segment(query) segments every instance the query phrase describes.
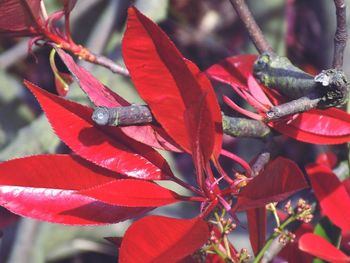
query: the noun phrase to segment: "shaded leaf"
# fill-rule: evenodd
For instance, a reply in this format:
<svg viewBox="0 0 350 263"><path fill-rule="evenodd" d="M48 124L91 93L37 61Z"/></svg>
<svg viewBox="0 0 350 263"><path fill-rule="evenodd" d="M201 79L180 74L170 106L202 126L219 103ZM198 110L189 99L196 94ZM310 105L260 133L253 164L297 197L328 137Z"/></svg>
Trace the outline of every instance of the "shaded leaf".
<svg viewBox="0 0 350 263"><path fill-rule="evenodd" d="M334 263L346 263L350 262L350 258L326 240L323 238L317 235L310 233L306 233L300 238L298 243L301 250L306 252L312 255L331 262Z"/></svg>
<svg viewBox="0 0 350 263"><path fill-rule="evenodd" d="M234 209L243 210L251 208L262 207L271 202L278 202L283 200L292 194L307 187L308 185L302 172L294 162L288 159L279 157L268 164L262 173L252 179L247 186L242 189L238 196L237 202Z"/></svg>
<svg viewBox="0 0 350 263"><path fill-rule="evenodd" d="M112 108L112 107L127 106L131 105L130 103L106 87L92 75L92 74L82 67L76 64L70 55L69 55L60 48L55 48L58 54L69 70L74 76L82 89L96 106L102 106ZM140 142L156 148L172 151L181 152L181 148L166 134L164 130L157 126L152 124L147 125L122 127L120 128L126 135Z"/></svg>
<svg viewBox="0 0 350 263"><path fill-rule="evenodd" d="M116 223L139 215L150 210L149 208L132 207L134 208L110 205L102 202L95 199L78 193L78 191L89 188L121 178L121 176L108 170L101 168L79 158L68 155L39 155L29 157L11 160L0 164L0 204L7 209L16 214L50 222L75 225L92 225Z"/></svg>
<svg viewBox="0 0 350 263"><path fill-rule="evenodd" d="M38 22L41 23L40 12L40 0L7 0L0 2L0 35L13 36L29 36L38 34Z"/></svg>
<svg viewBox="0 0 350 263"><path fill-rule="evenodd" d="M258 208L249 209L246 211L247 215L248 228L249 232L249 237L252 249L256 256L265 244L266 236L266 211L265 207L262 207Z"/></svg>
<svg viewBox="0 0 350 263"><path fill-rule="evenodd" d="M350 230L350 197L346 189L329 167L317 164L307 165L306 170L311 182L311 185L315 195L319 202L322 210L322 213L328 217L332 222L343 230L343 231L348 233Z"/></svg>
<svg viewBox="0 0 350 263"><path fill-rule="evenodd" d="M184 115L187 109L196 104L201 97L205 96L205 102L203 104L201 128L200 143L202 152L205 162L207 162L215 149L214 155L218 157L222 138L221 113L213 90L209 81L201 74L201 80L197 79L196 75L200 73L195 65L185 60L174 45L160 28L134 8L129 8L129 12L127 28L123 41L122 46L123 57L129 71L134 84L140 95L147 103L156 119L173 139L188 152L192 153L192 142L188 132L188 128L184 121Z"/></svg>
<svg viewBox="0 0 350 263"><path fill-rule="evenodd" d="M104 202L110 204L131 207L156 207L165 205L181 201L181 197L174 192L158 185L152 182L138 180L132 179L124 179L122 180L117 180L100 185L91 189L81 191L80 193L84 195L90 196L96 199Z"/></svg>
<svg viewBox="0 0 350 263"><path fill-rule="evenodd" d="M92 110L84 106L49 93L41 89L29 82L25 81L26 86L28 87L38 100L56 134L76 153L82 157L98 165L122 174L142 179L165 179L172 175L170 168L162 156L153 149L134 140L124 135L118 127L107 127L95 126L91 120Z"/></svg>
<svg viewBox="0 0 350 263"><path fill-rule="evenodd" d="M4 228L9 225L17 221L20 217L17 215L2 207L0 207L0 228ZM1 232L0 230L0 234L1 236Z"/></svg>
<svg viewBox="0 0 350 263"><path fill-rule="evenodd" d="M121 245L119 259L119 263L136 262L141 263L145 262L161 263L166 262L173 263L189 255L201 247L208 239L210 234L207 223L201 219L197 218L191 219L178 219L159 216L148 216L137 221L129 227L125 234Z"/></svg>

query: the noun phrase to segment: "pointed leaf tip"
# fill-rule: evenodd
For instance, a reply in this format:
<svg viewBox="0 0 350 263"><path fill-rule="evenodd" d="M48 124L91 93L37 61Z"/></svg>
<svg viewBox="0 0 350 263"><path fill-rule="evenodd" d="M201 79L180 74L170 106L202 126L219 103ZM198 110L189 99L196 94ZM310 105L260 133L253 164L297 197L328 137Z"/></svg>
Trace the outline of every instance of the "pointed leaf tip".
<svg viewBox="0 0 350 263"><path fill-rule="evenodd" d="M108 204L77 192L122 178L119 174L115 173L92 164L76 156L66 155L38 155L7 161L0 164L0 204L12 212L19 215L49 222L73 225L96 225L116 223L133 217L138 216L151 210L153 208L129 207L125 207Z"/></svg>
<svg viewBox="0 0 350 263"><path fill-rule="evenodd" d="M49 93L29 82L25 80L25 84L38 100L56 134L78 155L100 166L122 174L141 179L153 180L166 179L173 176L170 168L163 157L153 149L134 140L124 135L118 127L104 127L96 125L91 121L92 110L80 104L65 99Z"/></svg>
<svg viewBox="0 0 350 263"><path fill-rule="evenodd" d="M222 138L221 115L220 109L213 89L208 79L198 69L194 64L184 59L181 54L163 31L154 23L142 14L136 8L130 7L128 13L128 19L127 28L122 45L122 50L125 63L130 73L134 84L140 95L147 103L156 119L171 137L189 153L193 151L192 146L194 138L193 134L189 134L189 127L184 121L185 111L198 104L199 98L206 94L203 109L195 120L202 119L199 137L200 143L203 147L202 152L205 161L208 161L212 154L218 156Z"/></svg>

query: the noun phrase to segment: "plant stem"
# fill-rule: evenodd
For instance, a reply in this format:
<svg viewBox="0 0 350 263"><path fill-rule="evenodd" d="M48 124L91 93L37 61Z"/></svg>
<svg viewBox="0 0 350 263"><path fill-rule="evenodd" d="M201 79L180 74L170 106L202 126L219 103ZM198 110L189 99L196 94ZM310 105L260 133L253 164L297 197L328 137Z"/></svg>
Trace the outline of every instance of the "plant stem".
<svg viewBox="0 0 350 263"><path fill-rule="evenodd" d="M260 262L260 261L264 255L264 254L268 249L276 237L277 238L280 234L281 233L273 232L266 243L265 244L263 248L261 249L259 253L254 260L253 263L257 263ZM290 217L280 225L279 229L284 230L286 226L287 226L291 223L296 220L296 217L294 216L292 216Z"/></svg>
<svg viewBox="0 0 350 263"><path fill-rule="evenodd" d="M346 5L344 0L334 0L334 2L336 9L336 13L337 27L334 39L334 49L333 64L333 68L342 68L343 64L343 59L344 51L345 49L348 36L347 32L346 17Z"/></svg>
<svg viewBox="0 0 350 263"><path fill-rule="evenodd" d="M131 105L131 106L111 108L103 107L96 107L94 112L92 118L95 123L99 125L124 126L140 125L154 122L154 118L150 110L147 106L143 105ZM236 137L243 137L266 138L271 132L270 128L262 122L255 120L247 119L243 118L231 117L223 115L223 132L228 135Z"/></svg>
<svg viewBox="0 0 350 263"><path fill-rule="evenodd" d="M274 52L272 48L266 40L250 11L247 6L245 2L245 0L230 0L231 3L238 15L244 24L248 32L250 37L254 44L260 54L267 51L272 52Z"/></svg>
<svg viewBox="0 0 350 263"><path fill-rule="evenodd" d="M98 55L94 55L96 59L92 61L88 61L95 64L100 65L108 69L112 72L118 74L128 77L130 76L129 71L125 68L106 57Z"/></svg>

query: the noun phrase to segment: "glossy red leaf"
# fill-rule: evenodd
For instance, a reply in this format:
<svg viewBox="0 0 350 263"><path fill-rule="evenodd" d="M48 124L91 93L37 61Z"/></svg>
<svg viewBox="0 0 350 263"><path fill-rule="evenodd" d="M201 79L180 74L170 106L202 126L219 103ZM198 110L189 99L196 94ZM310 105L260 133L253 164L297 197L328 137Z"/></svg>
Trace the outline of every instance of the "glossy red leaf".
<svg viewBox="0 0 350 263"><path fill-rule="evenodd" d="M198 103L199 98L205 97L205 102L203 105L202 116L198 116L195 120L202 119L199 145L202 145L202 152L205 162L209 159L213 152L216 157L218 156L222 138L221 113L214 91L210 83L204 75L196 76L201 73L195 65L185 60L175 46L161 29L132 6L129 10L127 29L123 39L122 48L124 60L129 71L134 84L140 95L146 102L157 120L172 138L188 152L192 152L193 139L188 132L189 129L183 120L187 110Z"/></svg>
<svg viewBox="0 0 350 263"><path fill-rule="evenodd" d="M246 211L247 215L248 229L249 233L249 237L252 249L253 249L254 255L257 255L262 248L265 244L266 236L266 211L265 207L262 207L258 208L249 209Z"/></svg>
<svg viewBox="0 0 350 263"><path fill-rule="evenodd" d="M262 173L252 179L247 186L242 189L238 196L237 202L234 209L243 210L251 208L262 207L271 202L278 202L285 199L294 193L307 187L308 185L302 172L294 162L288 159L279 157L268 164Z"/></svg>
<svg viewBox="0 0 350 263"><path fill-rule="evenodd" d="M117 180L100 185L91 189L85 190L80 192L81 194L89 196L109 204L124 206L129 207L156 207L165 205L181 201L181 197L174 192L170 190L160 186L152 182L145 181L132 179L124 179L122 180Z"/></svg>
<svg viewBox="0 0 350 263"><path fill-rule="evenodd" d="M78 191L97 186L120 178L121 176L108 170L101 168L79 158L68 155L41 155L37 156L32 156L0 163L0 205L14 213L20 215L50 222L75 225L92 225L116 223L139 215L149 211L152 208L128 207L124 207L107 204L90 197L79 194Z"/></svg>
<svg viewBox="0 0 350 263"><path fill-rule="evenodd" d="M314 193L320 204L323 214L327 216L334 224L341 228L344 232L349 233L350 229L350 197L345 187L339 180L329 167L321 165L314 164L306 166L306 170L309 176Z"/></svg>
<svg viewBox="0 0 350 263"><path fill-rule="evenodd" d="M133 262L144 263L148 262L157 263L161 263L165 262L170 263L176 262L181 259L191 254L205 244L210 235L207 223L200 218L186 219L178 219L159 216L148 216L137 221L129 227L125 234L121 245L119 257L119 263L126 263Z"/></svg>
<svg viewBox="0 0 350 263"><path fill-rule="evenodd" d="M248 77L252 74L253 65L257 57L256 55L241 55L229 57L212 66L206 70L207 75L211 78L215 80L229 85L242 87L247 86L247 81Z"/></svg>
<svg viewBox="0 0 350 263"><path fill-rule="evenodd" d="M297 140L310 143L319 144L338 144L345 143L350 141L350 115L345 112L334 108L324 110L319 110L315 109L298 115L294 120L290 121L291 120L272 122L268 123L268 125L280 132Z"/></svg>
<svg viewBox="0 0 350 263"><path fill-rule="evenodd" d="M306 233L300 238L298 243L301 250L306 252L314 256L333 263L346 263L350 262L350 257L345 254L329 242L323 238L319 236L312 233Z"/></svg>
<svg viewBox="0 0 350 263"><path fill-rule="evenodd" d="M55 48L58 54L69 70L75 77L83 91L86 93L89 98L96 106L113 107L126 106L130 105L130 103L108 88L95 78L92 74L82 67L76 64L70 55L69 55L61 49ZM140 142L153 147L169 151L182 152L182 149L166 134L164 130L157 126L150 124L151 125L133 126L121 127L120 129L128 136Z"/></svg>
<svg viewBox="0 0 350 263"><path fill-rule="evenodd" d="M6 0L0 2L0 35L13 36L29 36L38 34L38 22L42 23L41 22L40 13L40 0Z"/></svg>
<svg viewBox="0 0 350 263"><path fill-rule="evenodd" d="M56 134L76 153L82 157L98 165L116 172L141 179L147 179L151 180L160 179L168 179L172 174L170 169L164 158L152 148L142 144L124 135L118 127L102 127L94 124L91 119L92 110L84 106L57 96L49 93L26 81L26 85L38 100Z"/></svg>

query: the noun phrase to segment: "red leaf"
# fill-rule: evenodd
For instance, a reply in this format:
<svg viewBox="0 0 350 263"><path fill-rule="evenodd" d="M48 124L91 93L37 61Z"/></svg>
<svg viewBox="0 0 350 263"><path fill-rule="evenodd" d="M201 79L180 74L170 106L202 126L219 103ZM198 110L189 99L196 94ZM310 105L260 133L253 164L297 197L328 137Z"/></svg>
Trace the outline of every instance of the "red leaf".
<svg viewBox="0 0 350 263"><path fill-rule="evenodd" d="M249 235L250 242L255 256L256 256L265 244L266 236L266 210L264 206L260 208L248 209L247 212L247 216Z"/></svg>
<svg viewBox="0 0 350 263"><path fill-rule="evenodd" d="M329 167L315 164L306 166L306 170L309 176L314 193L320 204L323 214L329 217L330 220L336 225L341 228L344 232L348 233L350 230L350 197L346 189Z"/></svg>
<svg viewBox="0 0 350 263"><path fill-rule="evenodd" d="M324 165L329 167L332 168L337 164L338 159L335 153L328 151L329 152L324 152L319 154L315 162L316 163L320 165Z"/></svg>
<svg viewBox="0 0 350 263"><path fill-rule="evenodd" d="M260 86L260 85L257 81L253 76L254 75L249 75L248 78L247 83L248 81L248 88L251 94L255 99L269 108L269 107L273 106L272 104L265 93L263 91Z"/></svg>
<svg viewBox="0 0 350 263"><path fill-rule="evenodd" d="M340 144L350 141L350 115L343 111L333 108L325 110L319 110L315 109L298 115L298 117L291 121L290 120L273 122L268 123L268 125L280 132L297 140L310 143L319 144Z"/></svg>
<svg viewBox="0 0 350 263"><path fill-rule="evenodd" d="M75 152L82 157L98 165L119 173L138 178L151 180L168 178L173 175L168 165L162 156L153 149L134 140L124 135L118 127L103 127L94 125L91 119L92 110L84 106L49 93L41 89L29 82L25 81L26 85L38 100L56 134Z"/></svg>
<svg viewBox="0 0 350 263"><path fill-rule="evenodd" d="M69 70L75 77L83 91L84 91L92 102L97 106L102 106L111 108L121 106L127 106L131 104L106 87L89 72L75 63L71 56L64 52L62 49L56 48L58 54ZM121 127L120 129L128 136L140 142L153 147L169 151L182 152L178 145L167 135L163 129L155 125L143 125L141 126L135 126Z"/></svg>
<svg viewBox="0 0 350 263"><path fill-rule="evenodd" d="M152 182L145 181L132 179L126 179L122 180L117 180L100 185L91 189L84 190L79 193L89 196L109 204L131 207L156 207L165 205L181 201L181 197L174 192L158 185Z"/></svg>
<svg viewBox="0 0 350 263"><path fill-rule="evenodd" d="M257 57L256 55L240 55L238 56L228 57L206 70L207 75L214 80L234 86L245 87L247 86L247 80L249 76L252 73L253 65Z"/></svg>
<svg viewBox="0 0 350 263"><path fill-rule="evenodd" d="M243 210L251 208L262 207L271 202L278 202L283 200L292 194L307 187L308 185L301 170L298 167L293 161L280 157L279 157L268 164L262 173L252 179L247 186L242 189L238 196L237 202L234 209Z"/></svg>
<svg viewBox="0 0 350 263"><path fill-rule="evenodd" d="M41 23L40 12L40 0L6 0L0 2L0 35L13 36L30 36L38 34L38 23Z"/></svg>
<svg viewBox="0 0 350 263"><path fill-rule="evenodd" d="M346 263L350 262L350 257L346 255L326 240L323 238L317 235L310 233L305 233L299 240L299 247L301 250L306 252L312 255L333 263Z"/></svg>
<svg viewBox="0 0 350 263"><path fill-rule="evenodd" d="M147 102L154 116L171 137L188 152L192 153L192 139L188 131L189 129L183 119L186 112L190 107L199 103L198 100L204 96L206 101L203 104L202 116L198 116L195 120L202 119L201 125L200 142L202 153L206 163L213 153L217 157L221 148L222 131L221 120L222 119L220 109L213 89L210 83L204 75L196 76L201 73L195 65L185 60L174 45L160 28L133 7L129 9L129 15L127 28L122 45L123 56L132 78L133 82L141 97Z"/></svg>
<svg viewBox="0 0 350 263"><path fill-rule="evenodd" d="M210 235L207 223L201 219L197 218L187 220L183 219L178 219L159 216L148 216L137 221L129 227L124 236L120 250L119 261L121 263L135 262L142 263L150 262L155 263L161 263L165 262L169 263L176 262L197 250L207 241Z"/></svg>
<svg viewBox="0 0 350 263"><path fill-rule="evenodd" d="M349 196L350 196L350 178L346 178L348 179L345 179L342 183L346 190Z"/></svg>
<svg viewBox="0 0 350 263"><path fill-rule="evenodd" d="M89 188L115 180L120 178L120 175L94 165L77 157L66 155L38 155L4 162L0 164L0 204L12 212L19 215L56 223L76 225L92 225L116 223L139 215L149 211L149 208L132 207L134 208L110 205L102 202L95 199L78 193L78 191Z"/></svg>

